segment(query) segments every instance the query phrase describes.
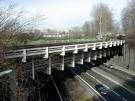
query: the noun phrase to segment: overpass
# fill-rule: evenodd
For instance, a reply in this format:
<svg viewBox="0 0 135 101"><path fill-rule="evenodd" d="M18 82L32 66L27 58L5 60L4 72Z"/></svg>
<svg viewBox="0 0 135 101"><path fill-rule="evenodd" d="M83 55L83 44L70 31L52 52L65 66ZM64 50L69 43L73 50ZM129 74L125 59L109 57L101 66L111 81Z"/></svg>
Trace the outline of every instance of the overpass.
<svg viewBox="0 0 135 101"><path fill-rule="evenodd" d="M67 65L74 68L76 63L81 64L85 63L83 62L88 62L95 61L97 60L105 57L118 55L122 53L122 48L125 42L124 40L114 40L116 41L98 42L90 43L76 44L68 45L64 45L45 47L34 48L22 49L6 51L7 52L3 53L3 56L5 59L14 60L24 66L24 71L26 67L32 68L30 70L32 74L32 78L35 79L35 71L40 69L48 74L51 74L52 69L56 69L64 71Z"/></svg>

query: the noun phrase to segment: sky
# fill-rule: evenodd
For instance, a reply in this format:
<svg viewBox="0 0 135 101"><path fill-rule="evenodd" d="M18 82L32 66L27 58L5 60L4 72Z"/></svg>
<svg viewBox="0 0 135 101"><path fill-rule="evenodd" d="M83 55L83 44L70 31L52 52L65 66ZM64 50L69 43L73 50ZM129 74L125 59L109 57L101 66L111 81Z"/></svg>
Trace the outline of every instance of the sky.
<svg viewBox="0 0 135 101"><path fill-rule="evenodd" d="M120 20L121 10L126 6L127 0L2 0L1 4L4 5L8 5L13 3L17 4L17 5L25 10L29 13L29 16L31 16L34 14L39 14L44 15L46 19L45 22L40 25L40 29L45 29L47 28L61 30L68 30L72 28L72 27L81 26L83 25L85 21L89 21L92 20L92 13L91 13L93 6L95 6L99 3L103 3L107 4L113 13L114 15L114 19L119 22Z"/></svg>

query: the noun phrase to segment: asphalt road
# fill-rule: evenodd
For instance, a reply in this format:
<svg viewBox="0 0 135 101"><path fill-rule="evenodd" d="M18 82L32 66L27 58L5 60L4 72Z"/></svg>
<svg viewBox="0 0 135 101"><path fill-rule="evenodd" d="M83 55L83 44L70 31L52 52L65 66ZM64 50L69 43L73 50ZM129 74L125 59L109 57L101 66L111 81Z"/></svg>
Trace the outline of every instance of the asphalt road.
<svg viewBox="0 0 135 101"><path fill-rule="evenodd" d="M90 70L88 70L88 73L86 72L84 68L86 67L82 68L78 66L77 67L73 69L75 73L76 72L79 76L80 74L80 77L86 81L88 83L89 83L94 89L96 85L101 84L103 83L101 82L100 81L96 79L97 77L96 76L98 75L94 74L95 73ZM126 101L126 99L122 97L118 94L111 90L110 87L106 86L109 88L107 88L109 92L107 92L109 93L105 95L100 93L101 92L99 92L106 100L107 101ZM101 79L104 78L100 76L101 78ZM103 79L103 80L104 81L106 80ZM133 101L131 100L130 100L128 101ZM108 80L106 81L107 82L108 82ZM116 86L115 83L114 85ZM95 78L93 78L94 76Z"/></svg>
<svg viewBox="0 0 135 101"><path fill-rule="evenodd" d="M111 88L112 91L119 95L120 98L121 96L121 98L126 100L127 101L135 101L135 96L133 94L126 90L122 87L118 85L113 82L112 82L109 80L96 73L92 71L88 71L88 73L99 80L104 84L110 88Z"/></svg>
<svg viewBox="0 0 135 101"><path fill-rule="evenodd" d="M128 88L132 90L134 93L135 91L135 80L133 76L129 75L126 74L122 72L112 68L113 69L110 69L106 67L103 65L99 67L101 68L99 69L101 69L113 75L122 80L123 80L123 86L126 86L124 87L128 86Z"/></svg>

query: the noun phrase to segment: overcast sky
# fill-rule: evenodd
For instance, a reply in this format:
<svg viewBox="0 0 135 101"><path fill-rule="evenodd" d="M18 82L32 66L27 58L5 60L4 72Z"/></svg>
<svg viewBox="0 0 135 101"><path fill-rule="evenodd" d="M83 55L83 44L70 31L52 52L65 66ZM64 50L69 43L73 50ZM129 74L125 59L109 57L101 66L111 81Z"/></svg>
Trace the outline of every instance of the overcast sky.
<svg viewBox="0 0 135 101"><path fill-rule="evenodd" d="M112 11L114 15L115 20L119 21L120 19L121 10L124 8L127 2L127 0L4 0L1 2L5 5L12 4L10 3L15 3L17 4L24 9L30 12L30 14L36 13L36 12L44 14L46 16L46 20L44 24L40 27L43 29L49 28L61 30L67 30L71 28L71 27L78 26L82 26L85 21L87 21L92 20L91 15L91 11L94 5L101 2L107 4Z"/></svg>

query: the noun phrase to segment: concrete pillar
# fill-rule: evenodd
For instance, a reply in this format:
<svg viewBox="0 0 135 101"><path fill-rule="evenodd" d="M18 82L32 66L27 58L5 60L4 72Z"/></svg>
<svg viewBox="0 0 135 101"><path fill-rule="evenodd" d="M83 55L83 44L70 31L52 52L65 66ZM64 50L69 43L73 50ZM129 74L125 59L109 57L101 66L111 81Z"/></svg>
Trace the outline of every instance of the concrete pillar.
<svg viewBox="0 0 135 101"><path fill-rule="evenodd" d="M106 57L107 56L106 49L103 49L102 51L103 57Z"/></svg>
<svg viewBox="0 0 135 101"><path fill-rule="evenodd" d="M110 49L108 47L107 49L106 53L107 51L107 56L110 56Z"/></svg>
<svg viewBox="0 0 135 101"><path fill-rule="evenodd" d="M111 58L114 56L113 49L114 48L110 47L110 54Z"/></svg>
<svg viewBox="0 0 135 101"><path fill-rule="evenodd" d="M102 57L102 50L101 49L97 51L99 52L96 54L98 54L97 58L101 59Z"/></svg>
<svg viewBox="0 0 135 101"><path fill-rule="evenodd" d="M91 52L89 50L88 57L86 60L86 62L91 62Z"/></svg>
<svg viewBox="0 0 135 101"><path fill-rule="evenodd" d="M23 49L23 55L22 62L25 63L26 61L26 49Z"/></svg>
<svg viewBox="0 0 135 101"><path fill-rule="evenodd" d="M48 65L47 71L47 74L51 75L51 56L49 56L48 63L49 67Z"/></svg>
<svg viewBox="0 0 135 101"><path fill-rule="evenodd" d="M84 53L82 51L81 56L81 58L79 62L78 63L78 64L82 64L83 66L84 62Z"/></svg>
<svg viewBox="0 0 135 101"><path fill-rule="evenodd" d="M64 56L62 56L62 61L61 66L61 70L64 71Z"/></svg>
<svg viewBox="0 0 135 101"><path fill-rule="evenodd" d="M35 80L35 68L34 59L32 59L32 79Z"/></svg>
<svg viewBox="0 0 135 101"><path fill-rule="evenodd" d="M71 67L75 67L75 54L73 54Z"/></svg>
<svg viewBox="0 0 135 101"><path fill-rule="evenodd" d="M91 54L92 58L90 59L94 60L97 60L97 51L95 50L94 52L93 50Z"/></svg>

